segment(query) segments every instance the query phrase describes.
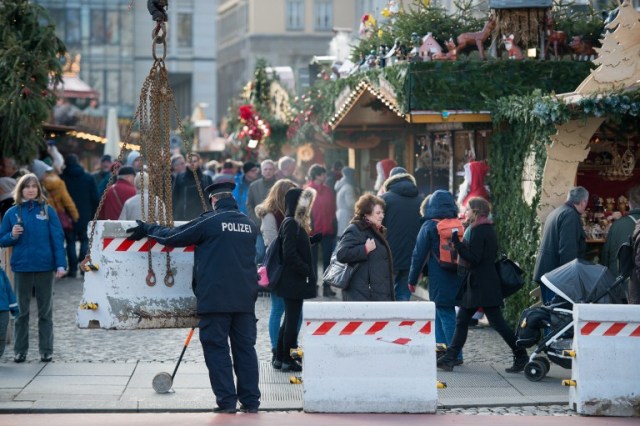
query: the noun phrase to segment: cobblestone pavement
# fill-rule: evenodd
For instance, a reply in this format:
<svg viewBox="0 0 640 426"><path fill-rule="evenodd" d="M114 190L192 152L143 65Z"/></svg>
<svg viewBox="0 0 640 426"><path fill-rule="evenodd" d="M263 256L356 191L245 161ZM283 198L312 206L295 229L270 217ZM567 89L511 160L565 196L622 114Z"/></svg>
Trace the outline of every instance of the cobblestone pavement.
<svg viewBox="0 0 640 426"><path fill-rule="evenodd" d="M73 279L65 278L54 282L54 361L107 363L114 362L165 362L171 364L176 363L189 329L117 330L89 329L79 329L76 325L75 318L77 309L82 297L83 287L82 279ZM486 362L506 365L510 365L511 359L510 351L494 330L489 327L475 327L470 330L469 337L464 349L465 363ZM555 406L537 407L503 407L452 409L440 411L444 413L482 415L573 415L568 406ZM258 336L256 348L260 361L267 361L271 359L271 351L268 333L268 319L270 308L270 297L259 297L256 306L256 315L258 319ZM30 332L30 347L27 362L39 362L37 335L37 310L34 299L31 309ZM201 345L197 339L197 331L183 358L183 362L204 362ZM4 354L0 359L0 363L12 362L13 355L12 345L8 345ZM313 300L339 300L320 297Z"/></svg>

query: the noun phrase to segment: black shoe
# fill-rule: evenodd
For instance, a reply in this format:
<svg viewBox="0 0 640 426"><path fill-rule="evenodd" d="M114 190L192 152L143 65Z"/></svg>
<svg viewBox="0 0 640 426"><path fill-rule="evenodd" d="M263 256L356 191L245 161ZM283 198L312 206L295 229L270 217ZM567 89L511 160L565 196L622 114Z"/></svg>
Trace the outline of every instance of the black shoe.
<svg viewBox="0 0 640 426"><path fill-rule="evenodd" d="M452 371L457 360L457 351L454 352L450 347L444 355L437 359L437 368L438 368L444 371Z"/></svg>
<svg viewBox="0 0 640 426"><path fill-rule="evenodd" d="M282 361L275 359L274 359L271 364L274 369L278 370L282 369L283 365Z"/></svg>
<svg viewBox="0 0 640 426"><path fill-rule="evenodd" d="M335 297L336 295L336 294L331 288L327 286L323 286L323 297Z"/></svg>
<svg viewBox="0 0 640 426"><path fill-rule="evenodd" d="M26 354L25 354L19 353L21 354L16 354L14 360L15 363L22 363L26 361Z"/></svg>
<svg viewBox="0 0 640 426"><path fill-rule="evenodd" d="M302 365L295 361L290 362L292 363L282 363L282 366L281 371L284 372L301 372L302 370Z"/></svg>
<svg viewBox="0 0 640 426"><path fill-rule="evenodd" d="M272 353L272 357L271 362L273 363L276 359L276 349L274 348L273 347L271 351Z"/></svg>
<svg viewBox="0 0 640 426"><path fill-rule="evenodd" d="M524 349L520 349L514 354L513 361L513 365L510 367L505 369L505 372L510 373L515 373L522 372L529 361L529 357Z"/></svg>
<svg viewBox="0 0 640 426"><path fill-rule="evenodd" d="M463 364L463 359L456 359L454 362L454 366L464 365Z"/></svg>
<svg viewBox="0 0 640 426"><path fill-rule="evenodd" d="M258 407L249 407L242 404L240 407L239 411L243 412L244 413L258 413Z"/></svg>
<svg viewBox="0 0 640 426"><path fill-rule="evenodd" d="M213 409L213 413L230 414L235 414L237 411L238 410L234 407L228 408L216 407Z"/></svg>
<svg viewBox="0 0 640 426"><path fill-rule="evenodd" d="M48 362L52 361L52 355L48 353L43 353L41 356L41 361L44 362Z"/></svg>

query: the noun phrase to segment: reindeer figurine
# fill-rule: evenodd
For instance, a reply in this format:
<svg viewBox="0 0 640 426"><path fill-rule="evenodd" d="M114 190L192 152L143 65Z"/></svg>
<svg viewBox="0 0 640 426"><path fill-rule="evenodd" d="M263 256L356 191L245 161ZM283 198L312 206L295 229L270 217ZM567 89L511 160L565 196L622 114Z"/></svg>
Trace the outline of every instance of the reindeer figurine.
<svg viewBox="0 0 640 426"><path fill-rule="evenodd" d="M447 53L441 53L432 55L432 59L437 60L450 60L454 61L457 60L457 48L454 41L451 37L445 44L446 48L448 49Z"/></svg>
<svg viewBox="0 0 640 426"><path fill-rule="evenodd" d="M555 21L551 12L549 10L546 14L545 22L546 28L547 41L545 45L543 58L547 58L548 50L552 42L554 49L554 57L557 59L561 58L566 48L567 35L564 31L555 31Z"/></svg>
<svg viewBox="0 0 640 426"><path fill-rule="evenodd" d="M514 34L507 37L503 35L503 42L509 58L510 59L520 60L525 59L523 53L519 46L514 42Z"/></svg>
<svg viewBox="0 0 640 426"><path fill-rule="evenodd" d="M460 34L457 38L457 49L461 50L469 46L474 46L478 49L481 59L485 60L484 47L484 43L496 26L496 18L492 14L489 19L485 24L481 32L469 32Z"/></svg>

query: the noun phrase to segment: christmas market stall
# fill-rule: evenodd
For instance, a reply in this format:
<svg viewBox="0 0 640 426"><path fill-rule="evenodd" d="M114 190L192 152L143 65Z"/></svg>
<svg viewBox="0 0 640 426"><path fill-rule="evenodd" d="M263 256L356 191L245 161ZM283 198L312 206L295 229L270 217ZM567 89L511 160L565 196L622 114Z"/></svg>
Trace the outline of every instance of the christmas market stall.
<svg viewBox="0 0 640 426"><path fill-rule="evenodd" d="M528 96L514 96L500 100L493 112L496 132L491 142L490 159L493 166L509 170L508 175L495 174L489 177L495 203L496 218L505 217L509 220L496 220L498 233L528 274L532 272L542 226L549 213L564 202L571 186L582 185L590 191L590 202L582 218L590 249L590 259L597 261L601 244L606 240L608 229L613 221L627 213L626 191L640 181L640 171L637 166L639 147L640 81L640 15L627 0L619 7L617 15L606 27L598 57L593 62L597 67L573 91L554 96L545 96L538 92ZM523 292L510 300L507 307L513 318L531 302Z"/></svg>

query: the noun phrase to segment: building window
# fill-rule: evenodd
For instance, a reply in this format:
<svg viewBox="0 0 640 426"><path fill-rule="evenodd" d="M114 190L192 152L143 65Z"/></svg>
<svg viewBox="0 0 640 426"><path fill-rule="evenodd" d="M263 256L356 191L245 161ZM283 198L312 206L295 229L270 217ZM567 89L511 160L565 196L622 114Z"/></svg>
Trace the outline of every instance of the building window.
<svg viewBox="0 0 640 426"><path fill-rule="evenodd" d="M286 3L286 30L304 30L304 0L288 0Z"/></svg>
<svg viewBox="0 0 640 426"><path fill-rule="evenodd" d="M63 40L67 48L79 47L81 41L80 28L80 9L75 8L61 9L55 8L50 10L50 14L55 22L56 24L56 35L62 40Z"/></svg>
<svg viewBox="0 0 640 426"><path fill-rule="evenodd" d="M333 26L333 0L316 0L315 2L314 19L315 25L314 27L316 31L325 31L332 30Z"/></svg>
<svg viewBox="0 0 640 426"><path fill-rule="evenodd" d="M178 47L187 48L192 47L193 39L192 35L193 33L192 14L188 13L178 13L178 20L177 25L178 29L177 34L177 39Z"/></svg>
<svg viewBox="0 0 640 426"><path fill-rule="evenodd" d="M95 10L91 10L91 23L90 27L91 41L94 44L104 44L106 40L105 17L105 10Z"/></svg>

